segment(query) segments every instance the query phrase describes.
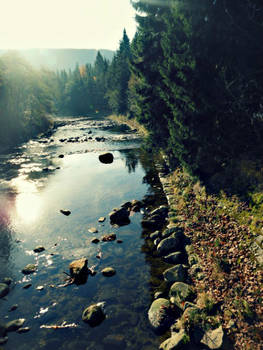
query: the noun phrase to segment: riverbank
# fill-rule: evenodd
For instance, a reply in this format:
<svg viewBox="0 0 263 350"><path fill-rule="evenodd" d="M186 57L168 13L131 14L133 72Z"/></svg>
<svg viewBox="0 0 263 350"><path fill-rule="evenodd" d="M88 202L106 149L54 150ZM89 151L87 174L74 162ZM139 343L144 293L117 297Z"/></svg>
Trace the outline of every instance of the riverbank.
<svg viewBox="0 0 263 350"><path fill-rule="evenodd" d="M129 119L125 116L121 115L120 116L114 115L110 115L106 117L106 118L111 120L120 125L121 124L127 125L130 129L135 130L136 128L136 132L138 132L141 136L146 137L150 134L149 133L145 127L140 124L134 119Z"/></svg>
<svg viewBox="0 0 263 350"><path fill-rule="evenodd" d="M172 286L169 293L170 301L178 305L178 301L184 304L181 311L176 323L171 327L171 337L161 345L161 349L177 349L176 345L181 346L182 342L203 343L212 349L234 349L238 350L261 349L262 343L262 270L253 250L255 239L257 235L250 226L253 221L251 217L251 209L235 197L229 198L225 195L216 196L207 194L205 189L198 182L194 182L190 176L181 169L177 169L174 173L166 175L161 172L160 179L170 207L168 227L182 229L188 242L185 246L185 252L187 256L188 277L183 282L190 283L191 293L184 298L182 290L179 299ZM206 333L210 340L210 345L203 338ZM224 341L226 334L233 345Z"/></svg>

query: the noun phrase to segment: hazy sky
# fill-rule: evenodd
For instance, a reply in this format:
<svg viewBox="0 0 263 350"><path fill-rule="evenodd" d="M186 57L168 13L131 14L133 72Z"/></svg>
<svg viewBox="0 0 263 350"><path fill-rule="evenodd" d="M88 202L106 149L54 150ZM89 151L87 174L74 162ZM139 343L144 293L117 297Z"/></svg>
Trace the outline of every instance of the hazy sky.
<svg viewBox="0 0 263 350"><path fill-rule="evenodd" d="M74 48L117 49L124 27L131 40L136 30L136 24L134 18L135 12L130 4L130 0L0 0L0 49L29 48Z"/></svg>

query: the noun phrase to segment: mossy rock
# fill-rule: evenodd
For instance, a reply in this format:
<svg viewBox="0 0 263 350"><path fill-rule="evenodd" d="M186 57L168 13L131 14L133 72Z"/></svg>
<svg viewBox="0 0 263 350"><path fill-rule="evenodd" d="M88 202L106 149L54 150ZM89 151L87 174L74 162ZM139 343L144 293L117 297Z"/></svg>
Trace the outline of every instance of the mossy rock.
<svg viewBox="0 0 263 350"><path fill-rule="evenodd" d="M163 276L164 274L164 279L169 282L183 282L186 280L187 276L187 270L182 264L178 264L173 267L168 269L164 271Z"/></svg>
<svg viewBox="0 0 263 350"><path fill-rule="evenodd" d="M177 333L173 333L172 337L169 338L162 343L161 344L159 348L161 350L176 350L183 349L185 346L190 340L189 336L186 333L184 329L182 329Z"/></svg>
<svg viewBox="0 0 263 350"><path fill-rule="evenodd" d="M22 271L22 273L26 275L31 274L35 272L36 272L37 268L38 267L34 264L29 264L27 265L26 265Z"/></svg>
<svg viewBox="0 0 263 350"><path fill-rule="evenodd" d="M191 301L194 299L195 295L193 288L189 285L183 282L176 282L171 286L169 294L170 298L173 298L173 300L178 307L183 310L184 308L184 303L187 301Z"/></svg>
<svg viewBox="0 0 263 350"><path fill-rule="evenodd" d="M170 301L166 299L162 298L157 298L159 299L154 300L148 312L148 318L151 325L154 329L155 331L159 332L166 331L171 325L174 319L174 316L172 312Z"/></svg>
<svg viewBox="0 0 263 350"><path fill-rule="evenodd" d="M102 323L105 318L105 314L101 306L97 304L92 304L94 305L91 305L84 310L82 314L82 320L86 323L87 323L92 327L98 326L101 322Z"/></svg>

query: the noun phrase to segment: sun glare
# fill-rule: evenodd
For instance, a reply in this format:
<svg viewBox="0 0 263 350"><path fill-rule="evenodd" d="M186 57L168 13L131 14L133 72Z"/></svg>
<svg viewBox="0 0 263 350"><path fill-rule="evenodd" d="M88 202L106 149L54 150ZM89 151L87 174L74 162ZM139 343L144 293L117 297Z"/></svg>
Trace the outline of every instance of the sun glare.
<svg viewBox="0 0 263 350"><path fill-rule="evenodd" d="M15 202L16 214L20 220L27 224L33 223L39 216L41 211L42 203L41 199L38 193L35 183L28 181L23 177L19 177L12 182L18 193Z"/></svg>

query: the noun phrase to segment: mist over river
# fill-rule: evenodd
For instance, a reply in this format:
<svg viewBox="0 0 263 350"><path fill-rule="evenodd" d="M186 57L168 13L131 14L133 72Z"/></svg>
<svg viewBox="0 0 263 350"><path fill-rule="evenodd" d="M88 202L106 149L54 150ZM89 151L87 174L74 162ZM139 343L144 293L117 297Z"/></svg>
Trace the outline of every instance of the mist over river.
<svg viewBox="0 0 263 350"><path fill-rule="evenodd" d="M154 334L147 319L147 313L154 294L162 282L158 259L153 260L151 250L142 234L141 222L144 211L134 213L130 218L130 224L115 228L110 224L108 214L113 209L128 201L148 199L150 209L166 202L150 155L140 149L140 139L138 133L117 126L108 120L93 120L89 118L62 118L57 120L57 127L54 131L0 154L0 281L7 277L12 279L9 292L5 297L0 299L0 323L5 323L12 320L21 318L25 319L24 327L30 327L30 331L22 334L14 332L8 333L8 341L0 346L7 350L49 349L78 350L104 350L119 349L146 350L157 349L162 339ZM69 263L83 257L88 258L88 267L93 266L96 272L96 276L89 276L85 284L62 287L69 272ZM106 319L98 326L93 328L81 320L83 310L90 305L99 302L105 302ZM92 238L99 238L112 232L122 241L91 243ZM103 152L111 152L115 158L112 164L102 164L97 157ZM37 264L37 270L34 274L24 275L21 271L28 263ZM102 275L101 270L109 266L116 270L115 276L108 278ZM64 323L75 326L61 329L40 328L41 326L60 325ZM38 246L42 246L46 249L40 253L34 253L33 249ZM60 213L61 209L71 210L71 214L67 216ZM105 223L98 223L99 217L106 217ZM97 228L98 233L88 232L91 227ZM10 311L14 304L18 307Z"/></svg>

